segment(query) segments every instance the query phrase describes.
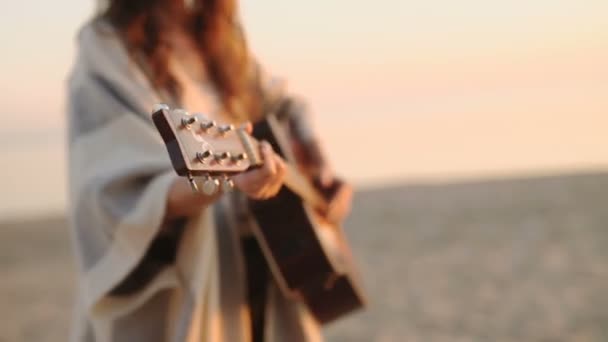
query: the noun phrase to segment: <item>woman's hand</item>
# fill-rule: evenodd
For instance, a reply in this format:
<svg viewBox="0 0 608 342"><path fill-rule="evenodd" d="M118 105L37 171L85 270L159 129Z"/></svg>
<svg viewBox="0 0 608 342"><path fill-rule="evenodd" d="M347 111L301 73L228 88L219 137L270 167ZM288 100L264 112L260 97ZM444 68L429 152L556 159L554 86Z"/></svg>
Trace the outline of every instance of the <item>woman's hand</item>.
<svg viewBox="0 0 608 342"><path fill-rule="evenodd" d="M324 219L332 223L341 223L349 214L351 210L353 195L353 190L350 184L340 180L336 179L333 173L328 166L325 165L320 168L320 172L318 178L318 185L322 193L328 194L328 202L326 207L322 210L320 212Z"/></svg>
<svg viewBox="0 0 608 342"><path fill-rule="evenodd" d="M345 220L351 211L353 195L353 190L350 184L345 183L341 183L336 193L329 203L328 209L325 216L328 221L335 223L339 223Z"/></svg>
<svg viewBox="0 0 608 342"><path fill-rule="evenodd" d="M283 184L286 168L285 164L273 151L271 146L266 142L261 142L260 149L264 163L262 167L238 175L232 178L236 187L245 193L250 197L256 199L267 199L277 194ZM200 193L193 192L187 181L184 178L180 177L173 183L168 195L167 204L167 210L165 220L170 220L181 217L187 217L195 215L203 208L211 204L221 196L221 191L211 196Z"/></svg>
<svg viewBox="0 0 608 342"><path fill-rule="evenodd" d="M260 200L271 198L277 194L282 186L285 178L286 166L283 160L274 153L270 144L263 141L260 145L261 154L263 159L263 165L259 168L234 176L233 179L236 189L237 188L252 198Z"/></svg>
<svg viewBox="0 0 608 342"><path fill-rule="evenodd" d="M351 209L353 194L353 189L349 184L337 179L334 172L324 156L320 143L317 140L304 144L293 139L292 144L296 158L301 171L312 179L321 192L327 196L328 202L325 208L318 210L319 214L326 220L332 223L340 223L347 217Z"/></svg>

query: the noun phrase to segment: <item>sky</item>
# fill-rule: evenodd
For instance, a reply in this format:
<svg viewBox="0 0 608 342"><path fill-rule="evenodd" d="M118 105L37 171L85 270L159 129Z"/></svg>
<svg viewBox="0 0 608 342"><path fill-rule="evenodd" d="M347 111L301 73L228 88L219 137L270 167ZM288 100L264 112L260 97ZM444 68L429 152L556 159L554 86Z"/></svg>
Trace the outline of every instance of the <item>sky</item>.
<svg viewBox="0 0 608 342"><path fill-rule="evenodd" d="M315 124L329 152L335 169L360 187L381 185L397 182L440 181L485 177L502 177L533 173L553 173L605 169L608 164L608 82L608 2L604 0L537 0L533 1L463 0L459 1L363 0L241 0L241 12L252 50L269 72L286 79L291 91L307 99L314 111ZM3 54L0 58L0 104L5 111L0 120L0 152L4 167L0 172L0 217L63 211L66 205L64 126L65 80L74 57L76 29L94 13L94 0L37 1L0 3L0 40Z"/></svg>

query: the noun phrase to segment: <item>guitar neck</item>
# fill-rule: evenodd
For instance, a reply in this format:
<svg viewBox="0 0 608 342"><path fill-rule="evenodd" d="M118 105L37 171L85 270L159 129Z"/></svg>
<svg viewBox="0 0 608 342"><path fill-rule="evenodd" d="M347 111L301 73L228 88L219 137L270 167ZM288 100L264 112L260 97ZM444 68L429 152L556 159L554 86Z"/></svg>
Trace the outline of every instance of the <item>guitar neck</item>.
<svg viewBox="0 0 608 342"><path fill-rule="evenodd" d="M301 197L305 202L314 207L319 209L323 209L327 207L327 201L312 184L308 176L307 178L293 163L285 161L286 167L285 184L288 188ZM260 142L243 130L239 130L238 133L246 151L250 158L252 165L262 165L263 161L259 149ZM292 157L288 153L287 157L291 160L296 160ZM281 139L279 136L275 138Z"/></svg>
<svg viewBox="0 0 608 342"><path fill-rule="evenodd" d="M285 185L298 195L307 203L315 208L324 209L327 207L327 201L312 184L309 179L300 172L297 167L289 163L286 163L287 168L285 178Z"/></svg>

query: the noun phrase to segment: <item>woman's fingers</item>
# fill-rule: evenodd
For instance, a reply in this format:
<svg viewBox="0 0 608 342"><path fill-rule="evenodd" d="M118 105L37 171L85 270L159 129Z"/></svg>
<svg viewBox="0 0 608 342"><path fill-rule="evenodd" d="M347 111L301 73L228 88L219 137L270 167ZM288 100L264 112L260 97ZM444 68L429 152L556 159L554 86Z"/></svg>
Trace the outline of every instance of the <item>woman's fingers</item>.
<svg viewBox="0 0 608 342"><path fill-rule="evenodd" d="M260 145L260 149L264 164L259 168L234 177L235 185L249 196L255 199L266 199L274 196L280 189L283 183L286 167L282 159L277 156L272 149L271 145L264 141Z"/></svg>
<svg viewBox="0 0 608 342"><path fill-rule="evenodd" d="M265 174L270 177L274 176L276 173L276 163L275 154L271 146L267 141L263 141L260 146L263 161L263 165L260 169L261 171L265 171Z"/></svg>
<svg viewBox="0 0 608 342"><path fill-rule="evenodd" d="M283 160L272 152L272 156L267 156L267 159L265 159L265 163L271 164L267 170L271 176L269 177L268 181L265 185L260 191L259 196L263 199L267 199L275 196L280 190L283 184L285 174L286 166Z"/></svg>
<svg viewBox="0 0 608 342"><path fill-rule="evenodd" d="M330 201L329 205L326 212L324 216L328 221L337 223L343 221L350 212L351 208L353 195L353 191L351 186L347 184L343 184Z"/></svg>
<svg viewBox="0 0 608 342"><path fill-rule="evenodd" d="M275 164L275 160L274 153L270 145L265 141L261 143L260 147L263 160L263 165L256 171L260 176L262 180L258 187L253 195L258 199L264 199L268 198L273 195L273 191L277 169Z"/></svg>
<svg viewBox="0 0 608 342"><path fill-rule="evenodd" d="M244 123L242 127L244 127L245 131L249 134L251 134L253 131L253 126L251 122L248 122Z"/></svg>
<svg viewBox="0 0 608 342"><path fill-rule="evenodd" d="M286 166L284 161L278 156L274 155L273 157L274 161L274 165L276 173L274 175L272 179L269 183L266 189L266 194L267 198L275 196L280 190L283 185L286 171Z"/></svg>
<svg viewBox="0 0 608 342"><path fill-rule="evenodd" d="M319 181L322 187L328 188L329 187L333 184L334 180L334 174L330 166L325 163L320 166L319 173L318 178L319 176Z"/></svg>

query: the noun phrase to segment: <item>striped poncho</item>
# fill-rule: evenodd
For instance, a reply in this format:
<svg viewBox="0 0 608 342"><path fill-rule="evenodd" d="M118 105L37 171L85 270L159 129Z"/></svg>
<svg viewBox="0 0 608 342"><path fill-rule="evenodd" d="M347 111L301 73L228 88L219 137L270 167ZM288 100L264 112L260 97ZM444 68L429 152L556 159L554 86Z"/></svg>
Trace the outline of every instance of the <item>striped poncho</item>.
<svg viewBox="0 0 608 342"><path fill-rule="evenodd" d="M95 20L85 25L78 37L78 54L69 81L68 101L70 213L73 243L78 263L78 289L71 341L251 341L250 326L246 296L243 254L238 243L240 227L249 223L246 213L237 214L232 206L239 195L225 196L214 205L201 211L198 216L170 223L164 222L167 194L176 177L162 141L151 122L149 113L154 104L161 101L141 70L130 58L114 30L103 21ZM315 341L321 339L317 324L301 304L285 299L272 284L268 292L265 325L265 341ZM214 98L205 92L212 87L187 85L190 93L202 95L203 100L194 100L195 110L205 112L214 110Z"/></svg>

